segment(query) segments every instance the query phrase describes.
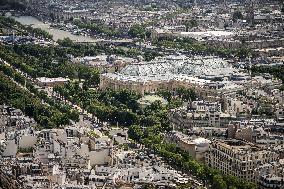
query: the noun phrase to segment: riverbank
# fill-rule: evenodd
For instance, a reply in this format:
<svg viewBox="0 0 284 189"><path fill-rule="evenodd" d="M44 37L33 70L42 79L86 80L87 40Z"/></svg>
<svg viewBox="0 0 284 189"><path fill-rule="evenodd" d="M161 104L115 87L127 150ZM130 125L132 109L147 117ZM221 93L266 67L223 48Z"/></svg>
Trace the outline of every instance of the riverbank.
<svg viewBox="0 0 284 189"><path fill-rule="evenodd" d="M100 40L89 37L88 36L74 35L67 31L61 30L56 28L52 28L49 23L44 23L38 19L32 16L25 16L13 17L12 15L12 18L24 25L30 25L34 28L39 28L49 33L53 36L53 40L56 41L60 39L69 38L73 41L75 42L86 43L95 43L99 41L101 41Z"/></svg>
<svg viewBox="0 0 284 189"><path fill-rule="evenodd" d="M130 39L107 39L109 40L103 39L99 39L93 38L89 36L77 35L72 34L71 32L52 27L50 23L45 23L41 21L35 17L31 16L21 16L17 17L11 16L11 18L12 18L24 25L30 25L34 28L39 28L47 32L53 36L53 40L55 41L64 39L65 38L70 38L73 42L84 43L88 43L107 42L114 42L120 43L131 42L134 40Z"/></svg>

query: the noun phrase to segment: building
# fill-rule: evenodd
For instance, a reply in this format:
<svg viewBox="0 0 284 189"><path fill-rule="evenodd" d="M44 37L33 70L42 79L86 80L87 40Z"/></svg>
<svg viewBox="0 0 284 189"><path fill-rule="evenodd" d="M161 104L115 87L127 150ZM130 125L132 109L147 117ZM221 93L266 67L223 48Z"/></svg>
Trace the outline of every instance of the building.
<svg viewBox="0 0 284 189"><path fill-rule="evenodd" d="M79 19L89 17L91 14L90 10L84 9L72 10L74 9L66 10L62 10L54 9L50 11L52 16L53 16L53 18L57 19L62 21L67 20Z"/></svg>
<svg viewBox="0 0 284 189"><path fill-rule="evenodd" d="M127 57L121 57L114 55L99 55L97 56L89 56L72 58L71 61L74 63L79 63L90 67L94 67L97 68L103 72L113 72L121 70L121 69L127 65L137 61L136 59Z"/></svg>
<svg viewBox="0 0 284 189"><path fill-rule="evenodd" d="M284 176L283 172L284 168L284 160L282 159L277 162L269 162L259 167L256 171L256 180L260 189L283 189L284 187Z"/></svg>
<svg viewBox="0 0 284 189"><path fill-rule="evenodd" d="M71 80L67 78L57 77L59 78L52 78L40 77L36 79L36 82L39 86L44 87L53 87L57 85L63 85L69 82Z"/></svg>
<svg viewBox="0 0 284 189"><path fill-rule="evenodd" d="M217 102L201 101L193 101L186 106L181 108L171 110L169 113L169 118L172 124L176 127L182 129L189 129L193 127L206 127L210 126L217 127L223 126L223 127L227 124L228 124L231 119L230 115L225 114L221 110L221 104Z"/></svg>
<svg viewBox="0 0 284 189"><path fill-rule="evenodd" d="M174 37L179 38L191 38L195 39L200 40L203 38L212 38L227 39L231 38L235 35L233 32L225 31L205 31L191 32L177 31L179 32L162 29L154 29L151 34L152 41L153 40L163 37L174 38Z"/></svg>
<svg viewBox="0 0 284 189"><path fill-rule="evenodd" d="M251 127L248 126L244 128L240 128L240 125L229 124L228 127L228 138L243 140L250 142L254 142L253 137L253 126Z"/></svg>
<svg viewBox="0 0 284 189"><path fill-rule="evenodd" d="M240 84L230 80L231 76L234 75L244 76L244 82L246 82L245 74L239 72L223 59L215 57L194 57L190 58L185 56L170 56L166 57L160 58L150 62L142 62L128 65L119 72L102 74L100 78L100 88L105 89L109 88L114 90L127 89L141 94L150 93L155 93L161 90L168 90L174 92L181 87L194 89L197 94L207 99L211 97L221 96L221 94L235 92L244 89Z"/></svg>
<svg viewBox="0 0 284 189"><path fill-rule="evenodd" d="M255 170L262 165L269 162L277 161L279 157L278 158L278 154L268 149L262 149L253 144L249 143L239 140L235 140L218 140L212 141L209 147L209 151L206 154L206 164L210 167L220 170L223 174L236 176L236 177L250 181L255 182L256 176Z"/></svg>
<svg viewBox="0 0 284 189"><path fill-rule="evenodd" d="M206 153L209 149L210 140L200 137L190 137L180 132L176 131L172 131L166 135L166 139L168 142L176 144L178 147L187 152L188 152L191 157L197 160L205 162L205 155Z"/></svg>

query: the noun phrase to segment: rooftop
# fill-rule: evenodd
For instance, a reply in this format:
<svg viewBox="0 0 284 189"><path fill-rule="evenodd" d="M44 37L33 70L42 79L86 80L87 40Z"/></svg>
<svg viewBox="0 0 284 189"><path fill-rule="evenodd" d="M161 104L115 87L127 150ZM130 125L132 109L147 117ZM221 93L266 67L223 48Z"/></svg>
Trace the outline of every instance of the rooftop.
<svg viewBox="0 0 284 189"><path fill-rule="evenodd" d="M70 80L71 79L59 77L57 78L50 78L44 77L40 77L36 79L38 80L36 81L42 82L40 83L45 83L60 82L66 82Z"/></svg>

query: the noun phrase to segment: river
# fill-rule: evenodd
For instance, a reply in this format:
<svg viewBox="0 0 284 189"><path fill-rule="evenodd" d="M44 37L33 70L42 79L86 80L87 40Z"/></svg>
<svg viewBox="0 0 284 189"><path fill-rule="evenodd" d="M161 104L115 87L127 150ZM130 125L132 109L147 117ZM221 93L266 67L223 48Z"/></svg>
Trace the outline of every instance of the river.
<svg viewBox="0 0 284 189"><path fill-rule="evenodd" d="M93 43L99 41L96 39L94 39L90 37L79 35L74 35L67 31L61 30L54 28L50 28L50 25L42 22L36 18L31 16L22 16L18 17L11 17L13 18L17 21L24 25L30 25L34 28L39 28L46 31L52 35L53 35L53 40L56 41L59 39L69 38L75 42L91 42Z"/></svg>

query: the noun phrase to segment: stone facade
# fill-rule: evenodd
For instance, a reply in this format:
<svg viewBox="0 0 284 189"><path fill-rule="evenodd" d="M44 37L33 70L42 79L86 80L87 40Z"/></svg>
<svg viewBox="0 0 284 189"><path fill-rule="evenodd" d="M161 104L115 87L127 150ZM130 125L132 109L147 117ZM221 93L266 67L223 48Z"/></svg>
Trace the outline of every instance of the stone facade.
<svg viewBox="0 0 284 189"><path fill-rule="evenodd" d="M245 142L238 140L218 140L212 142L209 147L209 150L206 155L206 164L210 167L218 169L224 174L229 175L229 174L249 181L255 182L256 179L255 170L257 168L263 164L274 161L278 160L278 154L267 149L260 149L254 145L250 143Z"/></svg>

